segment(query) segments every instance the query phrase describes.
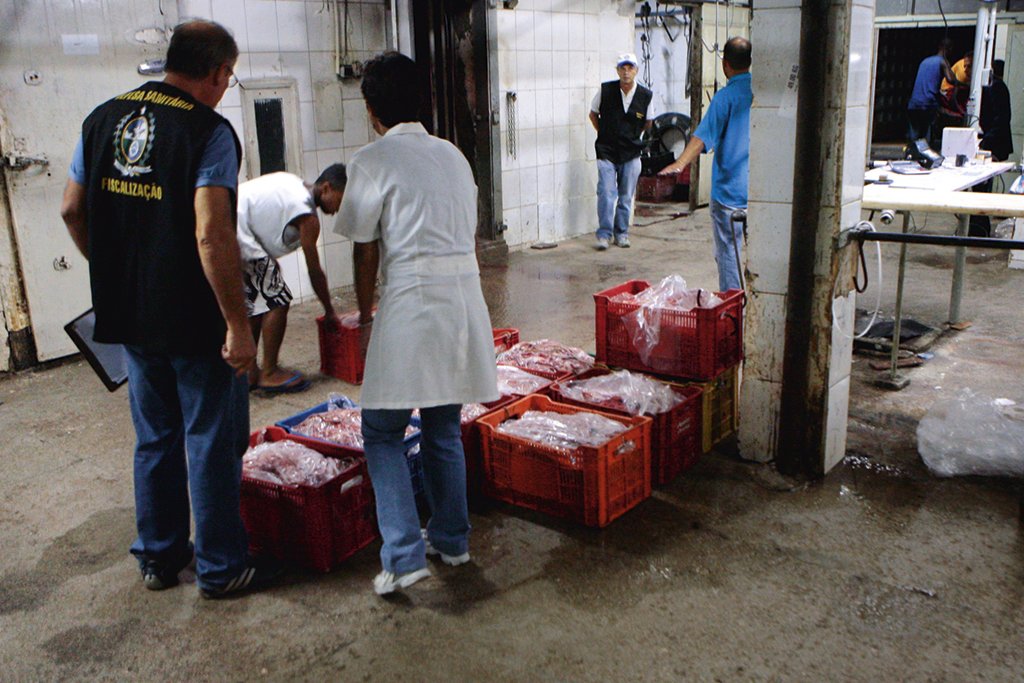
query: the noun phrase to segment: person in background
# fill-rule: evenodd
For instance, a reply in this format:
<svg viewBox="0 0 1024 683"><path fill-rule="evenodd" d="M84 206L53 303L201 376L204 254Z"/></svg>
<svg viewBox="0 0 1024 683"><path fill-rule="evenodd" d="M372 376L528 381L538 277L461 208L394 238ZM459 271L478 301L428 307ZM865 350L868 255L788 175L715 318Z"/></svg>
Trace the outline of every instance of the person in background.
<svg viewBox="0 0 1024 683"><path fill-rule="evenodd" d="M955 79L966 85L956 86L944 77L940 87L943 97L953 105L948 108L961 111L961 116L964 110L959 101L967 99L961 93L969 94L969 86L973 61L973 51L967 51L964 56L950 67Z"/></svg>
<svg viewBox="0 0 1024 683"><path fill-rule="evenodd" d="M752 45L746 38L733 37L725 44L721 66L729 82L714 97L680 157L661 171L661 175L675 174L696 160L702 152L714 150L710 211L712 220L720 292L743 287L738 264L742 253L742 230L732 219L733 210L747 208L749 163L750 125L750 111L753 99L750 72Z"/></svg>
<svg viewBox="0 0 1024 683"><path fill-rule="evenodd" d="M469 561L465 460L461 440L461 403L496 401L498 396L491 324L482 293L476 256L477 192L470 164L455 145L430 135L419 121L422 79L414 61L393 51L366 62L361 87L371 124L381 138L355 153L349 165L349 186L341 206L336 231L352 240L356 295L364 332L371 329L361 397L363 445L376 498L383 570L373 579L375 593L386 594L430 576L425 555L435 555L452 567ZM422 532L403 441L413 408L420 408L424 493L432 515ZM378 264L383 282L377 317L372 312Z"/></svg>
<svg viewBox="0 0 1024 683"><path fill-rule="evenodd" d="M608 249L611 239L619 247L630 248L628 233L633 201L641 169L642 133L649 125L648 110L653 96L650 90L636 83L637 61L633 53L620 54L616 62L617 80L605 82L593 98L589 119L597 133L595 145L598 163L597 209L598 219L595 248L601 251Z"/></svg>
<svg viewBox="0 0 1024 683"><path fill-rule="evenodd" d="M241 457L247 446L249 422L246 374L254 362L256 349L247 318L235 226L235 196L241 147L229 122L213 110L230 84L239 49L224 27L209 21L191 21L175 27L166 56L166 76L162 82L148 82L97 107L84 122L60 210L75 245L89 261L92 298L96 318L95 342L124 344L131 412L137 436L134 460L137 537L130 549L137 558L145 588L158 591L178 584L178 573L195 559L198 586L203 597L216 598L262 587L280 573L275 565L247 557L247 535L240 514ZM190 497L195 520L195 545L190 542Z"/></svg>
<svg viewBox="0 0 1024 683"><path fill-rule="evenodd" d="M1004 60L992 60L991 83L982 89L979 123L982 131L982 137L979 145L980 149L991 151L993 161L1006 161L1014 151L1010 126L1011 116L1010 92L1003 79L1005 64ZM991 237L991 222L989 216L971 215L969 223L969 236ZM975 186L971 191L980 192L991 192L994 180L990 179Z"/></svg>
<svg viewBox="0 0 1024 683"><path fill-rule="evenodd" d="M326 275L321 267L317 243L321 231L317 208L329 215L335 214L340 206L347 180L345 166L339 163L329 166L311 186L295 175L284 172L270 173L239 185L237 237L240 249L251 326L256 342L263 337L263 363L250 378L250 387L269 393L291 393L306 390L310 384L299 371L286 371L278 365L279 354L285 333L292 295L286 283L277 259L302 247L312 289L323 306L325 318L332 325L339 324L332 304Z"/></svg>
<svg viewBox="0 0 1024 683"><path fill-rule="evenodd" d="M962 86L967 84L956 78L949 66L946 58L951 44L947 38L940 41L936 53L926 58L920 63L911 95L907 105L908 127L908 141L912 143L919 139L924 139L931 143L931 130L942 103L940 86L944 77L954 86Z"/></svg>

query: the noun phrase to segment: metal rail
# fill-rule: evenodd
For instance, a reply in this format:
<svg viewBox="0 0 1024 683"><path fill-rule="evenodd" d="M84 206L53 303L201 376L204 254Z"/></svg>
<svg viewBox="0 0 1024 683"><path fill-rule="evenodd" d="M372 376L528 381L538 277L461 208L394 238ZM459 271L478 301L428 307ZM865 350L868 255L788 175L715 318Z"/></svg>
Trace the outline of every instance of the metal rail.
<svg viewBox="0 0 1024 683"><path fill-rule="evenodd" d="M916 233L888 233L856 230L850 232L848 239L862 241L871 241L910 244L922 244L939 246L970 247L1000 249L1024 249L1024 241L1004 239L962 236L935 235Z"/></svg>

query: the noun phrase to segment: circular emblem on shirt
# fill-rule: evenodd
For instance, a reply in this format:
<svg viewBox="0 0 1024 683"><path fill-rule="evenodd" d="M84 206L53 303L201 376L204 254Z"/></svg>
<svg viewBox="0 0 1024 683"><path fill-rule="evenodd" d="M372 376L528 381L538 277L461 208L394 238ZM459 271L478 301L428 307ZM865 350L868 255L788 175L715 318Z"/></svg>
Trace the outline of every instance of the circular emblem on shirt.
<svg viewBox="0 0 1024 683"><path fill-rule="evenodd" d="M152 169L146 164L150 156L155 135L156 125L155 116L144 107L139 110L130 112L119 121L114 132L114 166L123 176L132 177L150 173Z"/></svg>

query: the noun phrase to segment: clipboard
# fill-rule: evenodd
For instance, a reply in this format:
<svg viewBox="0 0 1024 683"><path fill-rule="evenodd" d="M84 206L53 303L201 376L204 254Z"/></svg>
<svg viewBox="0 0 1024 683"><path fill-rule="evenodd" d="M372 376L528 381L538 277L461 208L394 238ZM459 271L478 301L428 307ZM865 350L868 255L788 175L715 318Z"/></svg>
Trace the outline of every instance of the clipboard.
<svg viewBox="0 0 1024 683"><path fill-rule="evenodd" d="M124 348L121 344L94 342L95 316L93 309L89 309L63 327L66 332L108 390L112 392L127 382L128 376Z"/></svg>

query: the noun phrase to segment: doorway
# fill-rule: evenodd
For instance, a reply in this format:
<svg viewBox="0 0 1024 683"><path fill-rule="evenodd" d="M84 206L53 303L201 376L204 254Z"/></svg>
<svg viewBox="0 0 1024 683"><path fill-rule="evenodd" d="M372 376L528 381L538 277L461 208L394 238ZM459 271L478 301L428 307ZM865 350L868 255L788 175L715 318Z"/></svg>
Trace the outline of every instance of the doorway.
<svg viewBox="0 0 1024 683"><path fill-rule="evenodd" d="M494 207L501 204L494 200L499 187L492 155L493 147L488 48L487 3L482 0L417 0L413 5L414 60L425 67L429 76L423 96L426 107L424 124L430 132L457 145L472 165L478 189L478 240L491 241L500 239Z"/></svg>

